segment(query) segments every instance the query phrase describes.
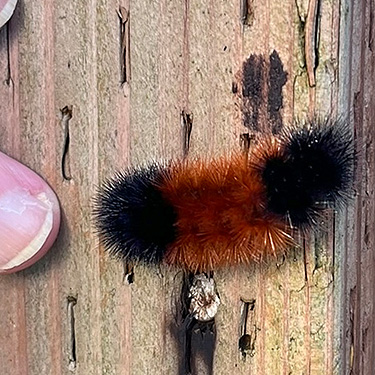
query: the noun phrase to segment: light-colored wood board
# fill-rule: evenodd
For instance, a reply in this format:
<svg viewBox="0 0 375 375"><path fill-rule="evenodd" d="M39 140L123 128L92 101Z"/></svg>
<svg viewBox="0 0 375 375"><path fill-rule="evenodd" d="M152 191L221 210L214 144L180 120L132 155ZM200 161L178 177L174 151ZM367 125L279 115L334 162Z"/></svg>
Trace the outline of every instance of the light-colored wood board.
<svg viewBox="0 0 375 375"><path fill-rule="evenodd" d="M123 9L129 12L129 1L104 0L97 3L96 33L97 45L97 56L98 124L98 158L99 178L98 185L118 170L126 168L129 162L129 127L130 123L129 110L129 103L130 99L128 87L131 72L127 69L125 82L123 69L129 61L121 61L122 47L123 38L126 38L125 29L130 23L129 15L124 27L118 13ZM109 257L100 249L102 255L100 259L100 301L101 341L102 373L106 374L129 373L131 368L131 287L125 279L124 266L120 263ZM124 58L128 60L128 53ZM125 43L125 48L129 47Z"/></svg>
<svg viewBox="0 0 375 375"><path fill-rule="evenodd" d="M0 148L25 163L42 175L58 193L63 209L63 225L57 244L47 256L30 269L15 275L3 276L0 281L1 346L0 363L6 374L177 374L181 358L181 345L177 338L176 316L182 276L177 270L136 266L134 284L128 285L123 278L123 266L107 256L99 245L91 220L92 198L101 182L119 168L183 155L181 119L182 110L194 116L190 156L212 157L238 147L240 134L249 130L243 127L238 100L232 92L232 82L238 82L243 61L253 54L268 60L273 51L277 52L288 80L282 88L283 106L280 110L285 125L295 116L303 118L312 113L348 114L355 123L359 150L357 198L345 216L342 212L335 216L336 230L331 217L317 235L306 242L306 260L298 248L284 260L217 272L215 276L222 302L217 319L217 340L213 368L214 374L340 374L350 371L372 375L374 360L374 296L373 193L373 85L374 8L369 0L356 3L323 0L319 2L319 63L315 72L316 87L309 87L304 43L309 1L278 3L274 1L248 1L249 8L246 23L241 23L240 0L203 3L197 0L148 2L138 1L93 0L88 2L21 2L9 27L0 31L1 113ZM252 327L257 334L253 353L244 362L238 349L241 298L256 299ZM120 20L117 13L121 5L129 10L130 40L130 82L121 83ZM61 169L66 125L61 119L61 109L72 105L72 118L69 122L70 142L66 167L72 179L64 180ZM71 326L69 320L68 297L76 297L75 314L76 364L71 363ZM201 359L195 363L203 374L211 372ZM262 110L263 120L267 120L266 103Z"/></svg>

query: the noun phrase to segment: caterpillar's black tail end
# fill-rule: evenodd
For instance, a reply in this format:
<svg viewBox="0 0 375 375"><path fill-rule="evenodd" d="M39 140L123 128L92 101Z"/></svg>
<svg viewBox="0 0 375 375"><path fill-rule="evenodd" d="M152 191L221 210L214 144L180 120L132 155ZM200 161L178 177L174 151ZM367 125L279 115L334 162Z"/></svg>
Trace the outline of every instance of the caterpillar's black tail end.
<svg viewBox="0 0 375 375"><path fill-rule="evenodd" d="M275 213L287 216L292 225L299 228L305 228L314 224L324 203L330 206L339 206L347 202L353 190L353 180L354 148L352 133L347 124L341 121L333 122L328 120L322 121L315 120L310 123L296 126L283 133L281 151L282 152L266 160L262 174L266 187L268 197L268 208Z"/></svg>
<svg viewBox="0 0 375 375"><path fill-rule="evenodd" d="M162 178L163 167L155 164L145 168L118 173L114 178L106 181L95 199L94 218L96 226L101 237L101 241L110 253L120 258L151 263L157 263L161 261L166 250L167 245L175 239L175 227L176 215L174 209L165 199L157 187Z"/></svg>

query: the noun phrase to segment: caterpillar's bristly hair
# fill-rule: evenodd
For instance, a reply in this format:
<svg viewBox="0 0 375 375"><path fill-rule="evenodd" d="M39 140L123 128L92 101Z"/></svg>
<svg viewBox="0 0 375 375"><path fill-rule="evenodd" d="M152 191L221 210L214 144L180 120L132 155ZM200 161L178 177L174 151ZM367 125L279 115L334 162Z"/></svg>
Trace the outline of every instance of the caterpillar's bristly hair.
<svg viewBox="0 0 375 375"><path fill-rule="evenodd" d="M114 255L124 259L157 263L162 260L168 244L174 241L175 237L174 224L176 220L176 214L173 207L166 201L158 187L162 174L163 168L157 164L137 170L132 170L117 174L114 178L105 182L96 199L94 212L95 222L103 243L107 250Z"/></svg>
<svg viewBox="0 0 375 375"><path fill-rule="evenodd" d="M322 122L315 121L300 128L293 129L287 136L286 149L287 156L293 161L293 166L297 169L303 170L303 180L306 185L313 194L316 201L326 201L333 204L346 202L353 183L354 144L352 134L349 127L343 122L329 122L326 120Z"/></svg>
<svg viewBox="0 0 375 375"><path fill-rule="evenodd" d="M250 149L248 155L234 154L215 160L187 160L171 162L166 166L155 164L151 166L118 174L115 178L106 182L98 195L94 213L97 227L104 245L111 253L121 258L149 262L161 262L181 267L192 272L207 272L218 268L262 259L282 253L294 242L291 235L296 228L304 231L312 227L321 213L325 203L332 206L346 202L351 192L353 177L354 148L351 134L346 124L326 121L314 121L308 125L296 126L277 136L266 135L260 136L255 146Z"/></svg>
<svg viewBox="0 0 375 375"><path fill-rule="evenodd" d="M314 224L321 211L322 203L326 203L330 205L341 204L347 200L352 186L352 173L354 154L353 140L349 128L343 123L331 123L327 121L314 121L314 122L290 129L283 134L279 151L268 157L263 158L262 177L267 189L267 206L270 211L289 218L293 226L304 229Z"/></svg>
<svg viewBox="0 0 375 375"><path fill-rule="evenodd" d="M274 255L286 249L292 242L283 222L276 216L265 211L265 192L261 179L250 167L244 155L237 155L209 162L199 160L177 163L170 169L161 188L164 194L177 210L178 218L176 225L177 234L176 241L167 248L166 259L167 263L178 265L193 272L201 272L211 270L221 266L244 263L265 258L269 255Z"/></svg>

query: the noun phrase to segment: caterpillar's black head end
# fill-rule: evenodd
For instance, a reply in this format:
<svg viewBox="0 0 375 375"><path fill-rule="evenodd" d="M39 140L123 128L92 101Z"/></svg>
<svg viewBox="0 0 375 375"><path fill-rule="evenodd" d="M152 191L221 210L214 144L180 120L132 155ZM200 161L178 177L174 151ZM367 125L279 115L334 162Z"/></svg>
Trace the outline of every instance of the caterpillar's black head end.
<svg viewBox="0 0 375 375"><path fill-rule="evenodd" d="M174 241L175 235L175 228L176 214L173 208L165 199L157 187L162 175L162 167L153 165L145 168L118 173L114 178L106 181L96 197L94 212L95 223L105 248L112 254L120 258L151 263L157 263L162 260L168 244Z"/></svg>
<svg viewBox="0 0 375 375"><path fill-rule="evenodd" d="M322 122L315 121L312 123L293 130L287 135L286 152L292 165L300 175L300 179L306 190L310 192L315 201L326 202L330 204L345 203L349 197L353 187L354 144L352 134L348 124L341 121L333 122L327 120Z"/></svg>
<svg viewBox="0 0 375 375"><path fill-rule="evenodd" d="M284 133L282 141L281 152L265 161L265 165L262 176L266 186L268 201L268 208L273 212L288 217L294 227L304 228L314 224L323 204L332 206L345 204L352 193L353 184L354 145L352 135L348 125L342 122L314 121L312 123L296 126Z"/></svg>

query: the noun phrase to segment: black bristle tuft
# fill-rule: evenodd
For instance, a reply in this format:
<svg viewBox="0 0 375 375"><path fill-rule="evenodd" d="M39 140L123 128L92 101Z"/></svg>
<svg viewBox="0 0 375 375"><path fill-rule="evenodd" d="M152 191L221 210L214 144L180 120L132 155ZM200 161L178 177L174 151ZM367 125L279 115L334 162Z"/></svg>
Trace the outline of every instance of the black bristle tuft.
<svg viewBox="0 0 375 375"><path fill-rule="evenodd" d="M311 196L307 191L303 189L303 183L300 179L299 174L288 161L284 155L277 156L266 161L262 176L266 186L267 194L267 209L274 213L288 218L288 224L299 227L312 223L315 218L315 214L313 200Z"/></svg>
<svg viewBox="0 0 375 375"><path fill-rule="evenodd" d="M114 178L105 182L96 199L94 212L95 222L105 248L112 254L120 258L151 263L157 263L161 261L168 245L175 239L175 230L176 214L173 208L163 196L157 186L162 179L163 167L155 164L145 168L118 173Z"/></svg>
<svg viewBox="0 0 375 375"><path fill-rule="evenodd" d="M319 122L314 120L311 124L293 128L284 133L282 140L282 152L266 160L262 175L267 188L268 202L268 208L273 212L288 217L292 225L301 228L305 228L314 224L324 204L331 206L344 204L350 195L353 183L353 172L354 150L352 135L347 125L340 122L332 123L328 121Z"/></svg>

